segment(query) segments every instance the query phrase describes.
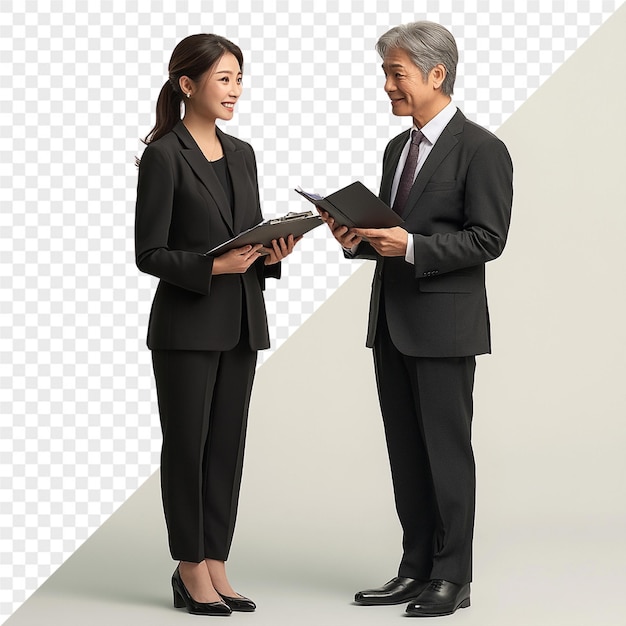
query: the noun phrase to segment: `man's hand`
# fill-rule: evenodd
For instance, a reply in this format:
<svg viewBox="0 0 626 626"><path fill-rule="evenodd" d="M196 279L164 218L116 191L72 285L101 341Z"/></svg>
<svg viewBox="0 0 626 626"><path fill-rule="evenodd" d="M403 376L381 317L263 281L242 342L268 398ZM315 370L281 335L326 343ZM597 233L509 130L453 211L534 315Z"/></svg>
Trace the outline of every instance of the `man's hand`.
<svg viewBox="0 0 626 626"><path fill-rule="evenodd" d="M406 253L408 241L408 235L407 231L400 227L394 227L392 228L370 229L362 229L356 228L351 230L356 237L367 240L377 253L382 256L389 257L400 256L404 257Z"/></svg>
<svg viewBox="0 0 626 626"><path fill-rule="evenodd" d="M318 207L317 208L322 220L326 223L335 239L341 244L343 248L351 249L362 241L362 237L356 234L356 229L352 229L345 226L338 225L329 213Z"/></svg>

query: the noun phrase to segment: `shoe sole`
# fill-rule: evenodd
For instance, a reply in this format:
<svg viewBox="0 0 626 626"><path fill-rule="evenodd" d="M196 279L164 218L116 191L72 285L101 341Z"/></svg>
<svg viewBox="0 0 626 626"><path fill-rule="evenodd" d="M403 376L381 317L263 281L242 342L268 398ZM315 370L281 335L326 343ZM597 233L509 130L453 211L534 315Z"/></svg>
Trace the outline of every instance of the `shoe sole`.
<svg viewBox="0 0 626 626"><path fill-rule="evenodd" d="M419 594L407 596L406 598L398 599L391 600L387 601L383 599L371 599L365 598L357 599L355 596L354 603L355 605L366 606L390 606L402 604L415 600Z"/></svg>

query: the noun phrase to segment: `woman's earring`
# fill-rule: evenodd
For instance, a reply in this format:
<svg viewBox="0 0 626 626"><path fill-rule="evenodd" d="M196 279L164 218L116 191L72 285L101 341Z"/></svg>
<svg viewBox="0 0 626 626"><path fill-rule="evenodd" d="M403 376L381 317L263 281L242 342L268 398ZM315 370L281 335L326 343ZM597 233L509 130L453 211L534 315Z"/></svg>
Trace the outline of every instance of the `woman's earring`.
<svg viewBox="0 0 626 626"><path fill-rule="evenodd" d="M187 98L190 98L191 93L189 92L187 93L186 94Z"/></svg>

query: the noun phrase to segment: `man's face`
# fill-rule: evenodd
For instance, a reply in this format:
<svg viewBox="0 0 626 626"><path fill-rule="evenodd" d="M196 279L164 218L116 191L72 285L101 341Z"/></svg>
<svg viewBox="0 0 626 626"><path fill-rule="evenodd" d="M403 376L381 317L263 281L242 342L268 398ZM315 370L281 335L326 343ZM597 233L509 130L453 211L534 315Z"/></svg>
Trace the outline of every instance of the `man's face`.
<svg viewBox="0 0 626 626"><path fill-rule="evenodd" d="M419 68L414 64L405 50L396 48L388 51L383 60L383 69L386 79L384 88L391 101L393 115L401 116L412 116L416 121L427 115L437 95L429 75L425 80Z"/></svg>

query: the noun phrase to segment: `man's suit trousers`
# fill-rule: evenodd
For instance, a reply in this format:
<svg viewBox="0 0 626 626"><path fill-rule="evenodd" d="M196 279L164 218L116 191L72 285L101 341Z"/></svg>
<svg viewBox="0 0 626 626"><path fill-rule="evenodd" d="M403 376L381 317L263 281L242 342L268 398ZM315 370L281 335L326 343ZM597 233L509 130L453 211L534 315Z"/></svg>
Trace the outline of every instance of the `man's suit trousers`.
<svg viewBox="0 0 626 626"><path fill-rule="evenodd" d="M410 357L402 354L394 345L389 335L383 306L380 311L374 348L375 372L391 467L396 507L403 531L403 555L398 575L426 580L438 578L461 584L471 581L472 542L475 504L475 468L471 442L472 398L476 357L440 358Z"/></svg>

